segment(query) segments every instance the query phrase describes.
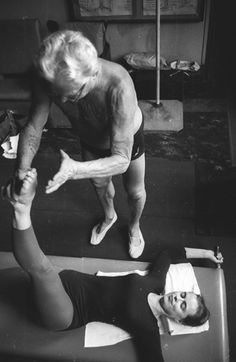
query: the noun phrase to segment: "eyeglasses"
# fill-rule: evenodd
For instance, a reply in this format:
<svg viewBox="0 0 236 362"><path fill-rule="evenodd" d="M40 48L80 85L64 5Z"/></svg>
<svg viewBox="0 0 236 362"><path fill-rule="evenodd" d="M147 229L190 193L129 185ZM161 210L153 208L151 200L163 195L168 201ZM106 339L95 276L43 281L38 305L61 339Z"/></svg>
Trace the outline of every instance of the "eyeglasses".
<svg viewBox="0 0 236 362"><path fill-rule="evenodd" d="M78 91L74 94L73 94L66 96L65 97L67 101L73 102L77 102L79 100L80 96L82 93L84 89L85 85L84 83L80 88L79 91Z"/></svg>
<svg viewBox="0 0 236 362"><path fill-rule="evenodd" d="M53 89L51 93L53 97L59 97L65 102L69 101L74 103L78 101L84 89L86 84L83 84L77 92L73 94L64 95L60 93L58 93Z"/></svg>

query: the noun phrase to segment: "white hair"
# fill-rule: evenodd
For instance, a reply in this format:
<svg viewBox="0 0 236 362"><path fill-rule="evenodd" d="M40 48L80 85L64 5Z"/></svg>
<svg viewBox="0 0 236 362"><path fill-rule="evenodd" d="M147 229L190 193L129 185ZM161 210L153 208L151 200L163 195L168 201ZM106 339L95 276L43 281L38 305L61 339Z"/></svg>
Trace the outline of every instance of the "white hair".
<svg viewBox="0 0 236 362"><path fill-rule="evenodd" d="M57 82L57 80L64 80L75 86L81 83L81 79L87 78L95 75L98 70L98 57L97 52L93 44L79 31L63 30L65 31L58 31L50 35L43 41L35 60L36 67L40 70L44 78L52 82Z"/></svg>

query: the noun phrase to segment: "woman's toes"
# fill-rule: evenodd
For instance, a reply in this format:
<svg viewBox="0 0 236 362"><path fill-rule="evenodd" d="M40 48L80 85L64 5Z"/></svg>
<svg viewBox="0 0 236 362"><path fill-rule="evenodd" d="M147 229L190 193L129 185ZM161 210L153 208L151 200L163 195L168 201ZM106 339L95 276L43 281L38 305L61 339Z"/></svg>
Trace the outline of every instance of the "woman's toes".
<svg viewBox="0 0 236 362"><path fill-rule="evenodd" d="M23 192L26 191L30 183L28 179L25 178L22 185L21 192L19 193L22 193L22 190Z"/></svg>
<svg viewBox="0 0 236 362"><path fill-rule="evenodd" d="M28 188L34 181L33 177L29 175L26 175L23 181L22 189L23 188Z"/></svg>
<svg viewBox="0 0 236 362"><path fill-rule="evenodd" d="M32 175L28 175L27 177L26 175L26 180L31 183L34 181L34 177Z"/></svg>
<svg viewBox="0 0 236 362"><path fill-rule="evenodd" d="M37 177L37 173L35 169L32 169L30 175L29 175L32 181L33 183Z"/></svg>
<svg viewBox="0 0 236 362"><path fill-rule="evenodd" d="M34 173L31 171L29 171L25 177L28 178L34 178Z"/></svg>

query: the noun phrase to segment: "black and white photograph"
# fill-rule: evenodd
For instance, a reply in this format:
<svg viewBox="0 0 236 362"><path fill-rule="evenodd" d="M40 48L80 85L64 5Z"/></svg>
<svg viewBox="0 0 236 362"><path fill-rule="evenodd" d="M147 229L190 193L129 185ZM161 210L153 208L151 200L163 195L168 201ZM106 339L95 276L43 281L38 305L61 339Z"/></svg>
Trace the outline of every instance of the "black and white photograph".
<svg viewBox="0 0 236 362"><path fill-rule="evenodd" d="M236 27L232 1L205 0L1 0L0 5L0 298L0 362L236 362L236 181L236 80L234 41Z"/></svg>

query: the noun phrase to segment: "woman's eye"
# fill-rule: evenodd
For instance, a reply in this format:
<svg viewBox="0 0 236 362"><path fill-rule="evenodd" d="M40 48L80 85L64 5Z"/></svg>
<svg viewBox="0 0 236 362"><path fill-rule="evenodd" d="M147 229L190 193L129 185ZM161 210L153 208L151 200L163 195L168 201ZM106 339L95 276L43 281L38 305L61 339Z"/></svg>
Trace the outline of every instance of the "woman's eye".
<svg viewBox="0 0 236 362"><path fill-rule="evenodd" d="M186 292L182 292L181 294L181 298L185 298L186 296Z"/></svg>
<svg viewBox="0 0 236 362"><path fill-rule="evenodd" d="M186 302L182 302L181 305L181 309L184 311L186 308Z"/></svg>

